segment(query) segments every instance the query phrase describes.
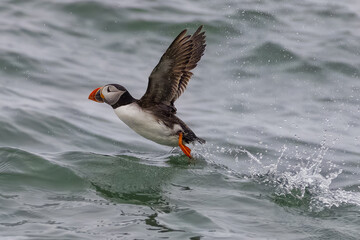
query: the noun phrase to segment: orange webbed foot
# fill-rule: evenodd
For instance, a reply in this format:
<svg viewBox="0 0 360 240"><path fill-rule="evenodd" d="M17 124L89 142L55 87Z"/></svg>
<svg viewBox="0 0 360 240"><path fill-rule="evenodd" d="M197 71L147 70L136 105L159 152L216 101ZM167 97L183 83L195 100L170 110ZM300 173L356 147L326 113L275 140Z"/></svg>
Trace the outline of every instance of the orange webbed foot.
<svg viewBox="0 0 360 240"><path fill-rule="evenodd" d="M192 159L192 157L190 153L191 153L191 149L183 144L182 141L183 134L180 131L179 136L179 146L181 149L185 154L187 156L191 159Z"/></svg>

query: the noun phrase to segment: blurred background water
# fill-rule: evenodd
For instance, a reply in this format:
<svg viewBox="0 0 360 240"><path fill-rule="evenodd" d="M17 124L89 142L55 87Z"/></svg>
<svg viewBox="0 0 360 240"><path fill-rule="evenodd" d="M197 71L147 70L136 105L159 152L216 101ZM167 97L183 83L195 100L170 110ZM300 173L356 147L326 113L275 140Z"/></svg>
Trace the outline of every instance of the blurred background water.
<svg viewBox="0 0 360 240"><path fill-rule="evenodd" d="M283 1L276 0L178 1L52 0L2 0L0 7L0 239L360 239L360 132L359 127L360 95L360 2L355 0ZM194 147L195 164L189 165L186 157L179 150L169 153L170 149L141 138L120 121L108 106L87 100L90 90L108 83L121 83L138 99L146 91L148 76L167 47L180 31L186 28L192 33L202 23L207 34L207 49L197 68L187 90L177 102L178 114L197 134L207 140L207 145Z"/></svg>

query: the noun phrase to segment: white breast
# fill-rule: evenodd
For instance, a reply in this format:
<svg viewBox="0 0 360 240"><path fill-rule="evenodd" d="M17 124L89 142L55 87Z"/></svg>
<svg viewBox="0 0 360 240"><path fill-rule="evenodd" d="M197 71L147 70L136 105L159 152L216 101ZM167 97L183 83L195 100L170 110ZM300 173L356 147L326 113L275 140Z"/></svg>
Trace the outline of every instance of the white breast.
<svg viewBox="0 0 360 240"><path fill-rule="evenodd" d="M178 136L175 134L180 130L182 130L181 125L175 124L173 129L168 127L161 121L157 121L151 113L142 109L137 103L132 103L127 105L121 106L115 109L114 110L116 114L123 122L140 135L148 139L163 145L172 146L178 146Z"/></svg>

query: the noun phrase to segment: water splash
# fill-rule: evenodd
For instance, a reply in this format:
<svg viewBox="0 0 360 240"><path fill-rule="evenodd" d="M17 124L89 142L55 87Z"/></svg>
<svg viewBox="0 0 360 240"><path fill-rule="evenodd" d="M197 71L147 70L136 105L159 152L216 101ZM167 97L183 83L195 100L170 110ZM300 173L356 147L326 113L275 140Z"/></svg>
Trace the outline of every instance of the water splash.
<svg viewBox="0 0 360 240"><path fill-rule="evenodd" d="M330 148L326 146L326 141L323 141L320 146L310 154L300 153L296 147L295 154L291 153L290 157L285 154L290 151L285 144L279 151L279 156L273 164L263 160L263 155L260 153L252 153L246 149L239 148L215 147L212 151L207 148L205 157L210 160L212 164L220 165L226 168L227 172L237 176L246 177L259 183L274 187L274 192L270 197L275 202L283 206L306 208L310 212L318 212L335 207L339 207L345 205L353 205L360 206L360 192L347 191L342 189L334 189L330 186L338 176L342 173L342 169L333 163L326 160L325 156ZM245 176L240 174L234 167L230 167L225 164L219 164L216 160L219 154L224 155L230 155L235 162L239 163L239 157L248 156L249 165ZM244 164L242 161L241 165L243 168Z"/></svg>

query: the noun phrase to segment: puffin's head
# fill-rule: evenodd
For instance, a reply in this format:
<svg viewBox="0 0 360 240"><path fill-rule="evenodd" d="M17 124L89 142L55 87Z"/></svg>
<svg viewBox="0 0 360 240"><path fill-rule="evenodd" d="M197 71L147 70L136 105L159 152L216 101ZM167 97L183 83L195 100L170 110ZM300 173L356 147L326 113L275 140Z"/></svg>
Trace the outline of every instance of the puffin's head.
<svg viewBox="0 0 360 240"><path fill-rule="evenodd" d="M104 102L110 105L113 105L118 102L118 101L123 94L127 92L127 90L122 86L118 84L108 84L104 86L99 88L94 89L90 94L88 98L96 102L102 103Z"/></svg>

